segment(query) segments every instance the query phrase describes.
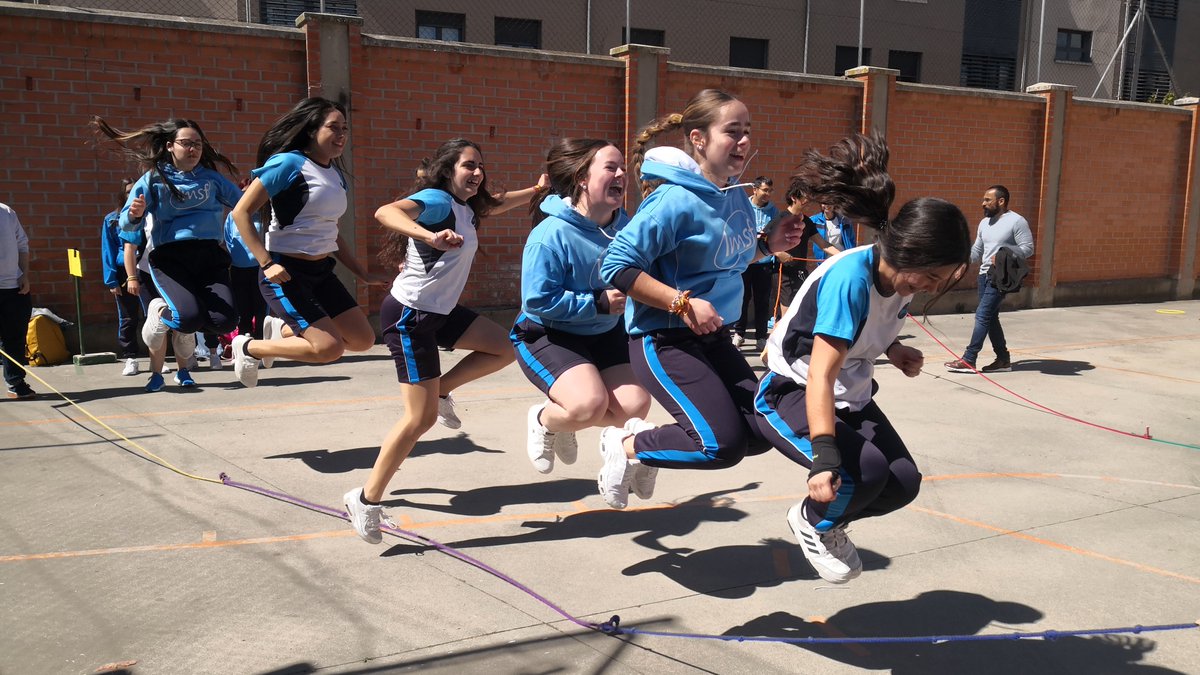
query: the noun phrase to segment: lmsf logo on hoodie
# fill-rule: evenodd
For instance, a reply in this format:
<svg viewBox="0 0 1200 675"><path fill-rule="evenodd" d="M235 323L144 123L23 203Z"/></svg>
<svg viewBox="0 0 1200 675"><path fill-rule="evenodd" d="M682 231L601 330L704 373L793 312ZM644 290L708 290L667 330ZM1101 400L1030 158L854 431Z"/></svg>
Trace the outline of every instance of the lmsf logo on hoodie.
<svg viewBox="0 0 1200 675"><path fill-rule="evenodd" d="M757 233L753 219L750 214L737 210L726 217L719 245L715 248L714 261L715 268L724 270L739 268L744 268L753 256L753 250L756 245ZM747 251L751 252L749 256L746 255Z"/></svg>
<svg viewBox="0 0 1200 675"><path fill-rule="evenodd" d="M195 208L205 205L212 194L213 185L207 182L192 189L180 189L183 199L180 199L173 194L171 196L171 205L177 210L183 210Z"/></svg>

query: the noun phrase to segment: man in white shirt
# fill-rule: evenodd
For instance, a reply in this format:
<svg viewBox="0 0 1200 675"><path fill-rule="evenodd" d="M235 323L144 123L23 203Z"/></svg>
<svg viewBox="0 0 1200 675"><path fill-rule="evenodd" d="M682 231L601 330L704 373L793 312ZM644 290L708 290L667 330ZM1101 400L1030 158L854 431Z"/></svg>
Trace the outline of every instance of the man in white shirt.
<svg viewBox="0 0 1200 675"><path fill-rule="evenodd" d="M31 399L37 395L25 381L25 373L22 367L27 365L26 350L26 337L32 308L29 282L27 274L29 259L28 239L15 212L8 205L0 204L0 348L13 359L2 357L4 377L7 385L7 397L13 399Z"/></svg>

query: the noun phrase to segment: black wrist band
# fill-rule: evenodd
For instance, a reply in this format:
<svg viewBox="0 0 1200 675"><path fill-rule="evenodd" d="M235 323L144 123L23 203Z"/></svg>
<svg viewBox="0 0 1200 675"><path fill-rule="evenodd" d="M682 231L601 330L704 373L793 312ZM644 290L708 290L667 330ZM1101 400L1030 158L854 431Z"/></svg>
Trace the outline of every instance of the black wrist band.
<svg viewBox="0 0 1200 675"><path fill-rule="evenodd" d="M826 471L837 471L841 465L840 452L832 435L822 435L811 438L812 454L812 464L809 475L810 478Z"/></svg>
<svg viewBox="0 0 1200 675"><path fill-rule="evenodd" d="M270 266L277 264L274 260L265 264L260 265L260 269L265 272Z"/></svg>
<svg viewBox="0 0 1200 675"><path fill-rule="evenodd" d="M757 244L758 250L765 256L771 256L772 252L769 247L769 245L765 239L759 238Z"/></svg>

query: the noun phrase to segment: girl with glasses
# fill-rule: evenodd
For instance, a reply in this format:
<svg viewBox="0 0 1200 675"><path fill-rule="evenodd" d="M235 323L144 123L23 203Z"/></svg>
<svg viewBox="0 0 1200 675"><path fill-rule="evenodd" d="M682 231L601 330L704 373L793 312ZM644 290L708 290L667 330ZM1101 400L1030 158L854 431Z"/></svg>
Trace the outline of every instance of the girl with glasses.
<svg viewBox="0 0 1200 675"><path fill-rule="evenodd" d="M129 132L118 131L98 116L93 118L92 127L97 133L112 140L123 153L149 170L135 183L120 213L121 239L139 245L147 217L152 217L149 263L150 275L160 295L148 304L142 334L152 358L148 391L157 391L164 385L159 370L165 353L165 339L169 330L186 335L197 331L228 332L238 321L229 284L230 256L223 247L223 227L226 214L242 196L237 186L217 169L220 164L231 176L237 173L231 162L211 146L199 125L191 119L173 119ZM176 372L176 382L187 388L196 384L185 364Z"/></svg>

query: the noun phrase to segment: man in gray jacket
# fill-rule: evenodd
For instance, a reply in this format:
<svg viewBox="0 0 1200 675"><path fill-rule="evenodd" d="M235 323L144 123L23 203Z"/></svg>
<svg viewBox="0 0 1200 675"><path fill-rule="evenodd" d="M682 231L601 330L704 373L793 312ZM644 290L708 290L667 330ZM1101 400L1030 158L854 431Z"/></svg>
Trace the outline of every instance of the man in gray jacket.
<svg viewBox="0 0 1200 675"><path fill-rule="evenodd" d="M975 325L970 342L961 358L946 363L945 367L952 372L975 373L975 364L985 338L989 338L996 355L996 361L979 369L983 373L1006 372L1011 370L1010 357L998 313L1004 294L991 282L988 273L1000 248L1007 247L1026 259L1034 253L1034 239L1025 218L1008 209L1010 194L1004 186L994 185L985 191L982 201L982 206L985 216L978 226L978 234L971 252L971 261L981 263L977 282L979 303L975 314Z"/></svg>

